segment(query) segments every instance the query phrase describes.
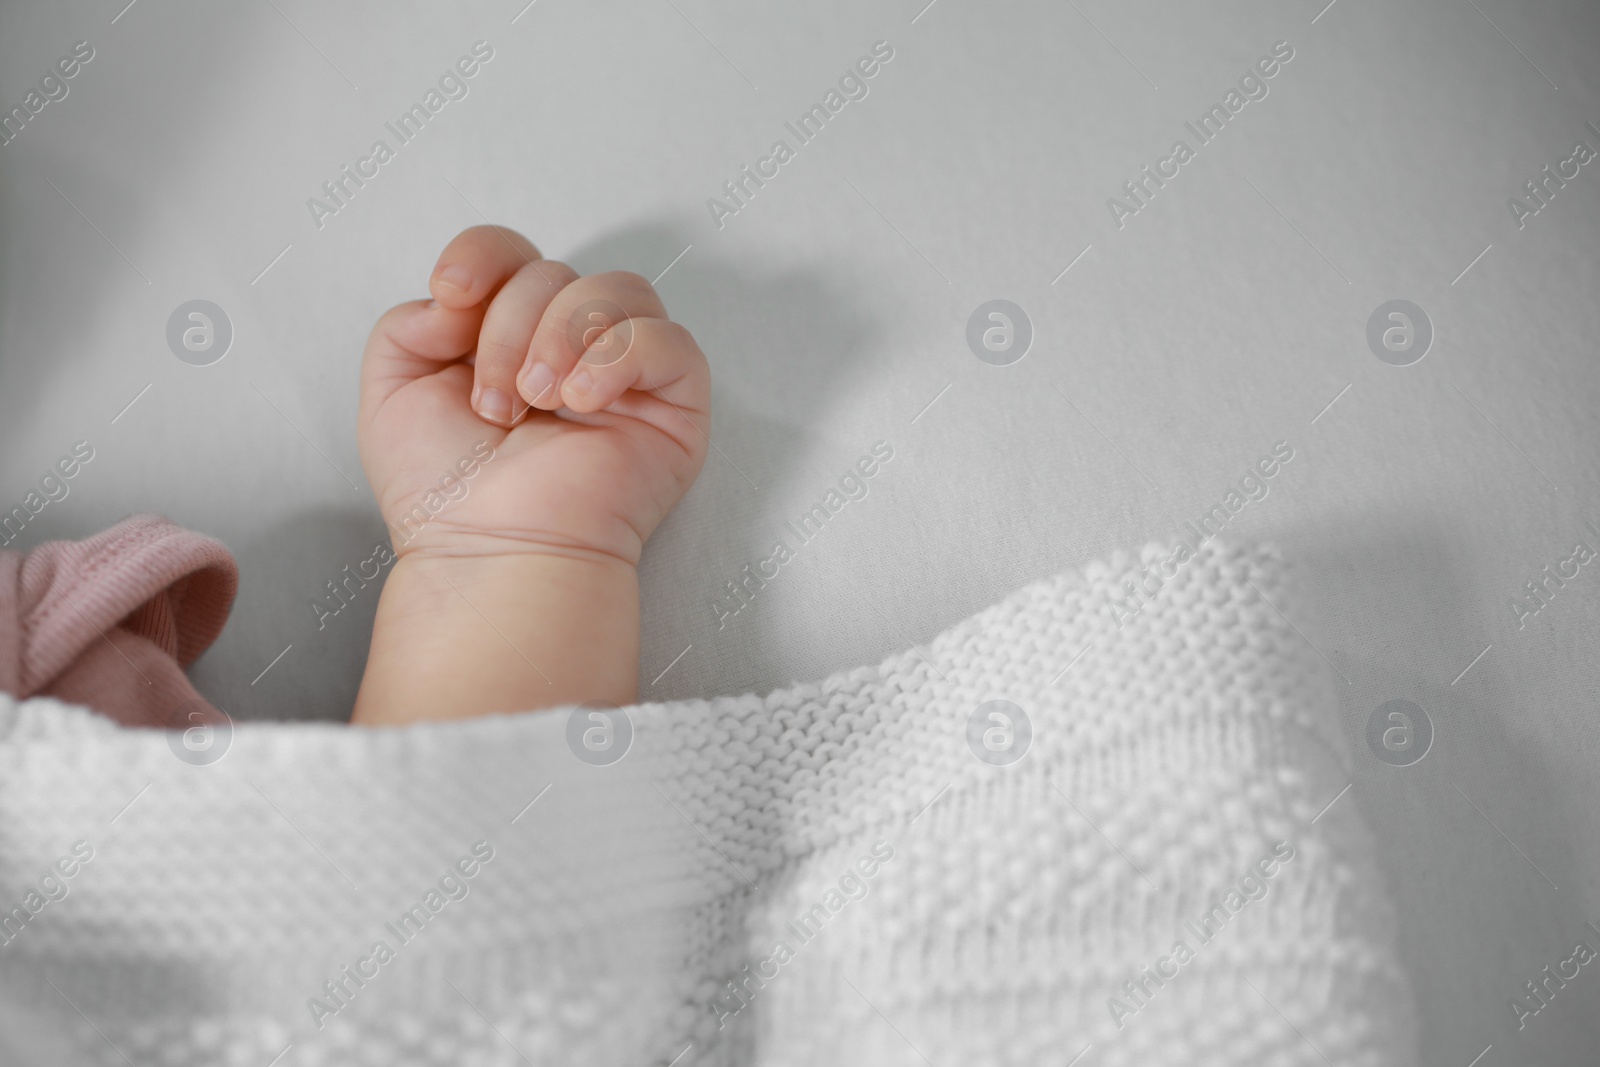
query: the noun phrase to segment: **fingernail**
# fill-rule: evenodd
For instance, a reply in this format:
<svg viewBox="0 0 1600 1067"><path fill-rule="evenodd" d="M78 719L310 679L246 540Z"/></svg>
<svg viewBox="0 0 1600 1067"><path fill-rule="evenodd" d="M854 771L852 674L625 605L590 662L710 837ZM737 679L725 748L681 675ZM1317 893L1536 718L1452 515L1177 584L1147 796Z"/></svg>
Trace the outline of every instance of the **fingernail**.
<svg viewBox="0 0 1600 1067"><path fill-rule="evenodd" d="M483 418L496 423L507 424L511 422L513 411L512 399L505 393L493 387L482 388L475 406L477 411Z"/></svg>
<svg viewBox="0 0 1600 1067"><path fill-rule="evenodd" d="M472 273L466 266L459 264L451 264L440 271L437 276L439 281L464 293L470 291L472 284Z"/></svg>
<svg viewBox="0 0 1600 1067"><path fill-rule="evenodd" d="M592 375L588 370L579 368L567 381L566 388L580 396L587 395L592 389L595 383Z"/></svg>
<svg viewBox="0 0 1600 1067"><path fill-rule="evenodd" d="M554 382L554 373L548 365L542 362L535 362L521 384L521 390L524 396L528 398L530 403L536 405L542 401L549 399L549 391Z"/></svg>

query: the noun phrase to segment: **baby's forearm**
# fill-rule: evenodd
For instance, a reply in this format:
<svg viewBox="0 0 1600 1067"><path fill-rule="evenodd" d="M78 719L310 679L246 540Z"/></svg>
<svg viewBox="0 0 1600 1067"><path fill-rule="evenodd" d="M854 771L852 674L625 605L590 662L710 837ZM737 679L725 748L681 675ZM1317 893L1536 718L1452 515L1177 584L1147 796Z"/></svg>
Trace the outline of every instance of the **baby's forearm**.
<svg viewBox="0 0 1600 1067"><path fill-rule="evenodd" d="M464 718L487 713L529 711L599 700L623 706L636 702L639 632L639 594L635 568L620 560L529 553L478 557L405 556L394 564L380 599L368 661L351 722L366 725L398 725L416 721Z"/></svg>

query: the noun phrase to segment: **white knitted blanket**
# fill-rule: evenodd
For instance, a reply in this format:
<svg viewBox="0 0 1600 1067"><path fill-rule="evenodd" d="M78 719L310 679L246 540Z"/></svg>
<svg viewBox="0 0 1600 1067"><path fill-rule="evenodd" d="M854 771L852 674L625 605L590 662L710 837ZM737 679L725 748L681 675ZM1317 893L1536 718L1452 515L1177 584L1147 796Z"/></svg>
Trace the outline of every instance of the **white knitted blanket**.
<svg viewBox="0 0 1600 1067"><path fill-rule="evenodd" d="M1403 1065L1415 1062L1411 1004L1371 843L1349 798L1313 823L1350 780L1329 670L1277 609L1295 614L1272 552L1209 546L1173 574L1156 548L1032 585L917 648L824 681L767 695L632 706L622 716L554 711L385 731L274 722L191 736L123 729L83 709L42 700L0 706L0 1064L188 1065L770 1065Z"/></svg>

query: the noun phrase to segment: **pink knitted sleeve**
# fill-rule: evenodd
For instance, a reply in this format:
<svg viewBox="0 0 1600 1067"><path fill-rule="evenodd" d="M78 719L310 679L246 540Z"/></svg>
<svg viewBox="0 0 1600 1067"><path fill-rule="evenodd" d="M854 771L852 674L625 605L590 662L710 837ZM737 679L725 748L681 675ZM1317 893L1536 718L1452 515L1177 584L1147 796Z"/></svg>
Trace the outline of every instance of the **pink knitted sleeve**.
<svg viewBox="0 0 1600 1067"><path fill-rule="evenodd" d="M212 711L182 673L220 634L237 590L239 570L224 545L153 515L138 515L85 540L48 542L25 554L0 550L0 688L20 699L44 695L90 707L126 725L169 727L186 725L186 715L194 710Z"/></svg>

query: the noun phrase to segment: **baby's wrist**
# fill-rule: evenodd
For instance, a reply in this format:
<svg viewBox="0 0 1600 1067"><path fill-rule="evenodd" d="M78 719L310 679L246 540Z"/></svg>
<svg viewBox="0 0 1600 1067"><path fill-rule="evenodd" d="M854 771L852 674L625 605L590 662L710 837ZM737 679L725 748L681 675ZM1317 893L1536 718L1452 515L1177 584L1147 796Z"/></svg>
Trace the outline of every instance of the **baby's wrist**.
<svg viewBox="0 0 1600 1067"><path fill-rule="evenodd" d="M595 699L624 706L636 700L639 614L636 567L622 558L592 551L521 543L490 552L487 540L444 551L407 551L393 565L380 600L367 669L352 718L354 722L385 724L567 706Z"/></svg>
<svg viewBox="0 0 1600 1067"><path fill-rule="evenodd" d="M537 603L573 587L583 588L595 583L637 580L636 566L619 557L582 548L528 547L509 551L489 552L413 552L397 555L384 591L397 584L410 596L426 592L428 600L445 591L454 592L468 609L474 590L493 597L509 588L517 588L523 603Z"/></svg>
<svg viewBox="0 0 1600 1067"><path fill-rule="evenodd" d="M410 560L448 571L453 569L451 561L481 561L482 567L463 567L466 572L493 566L499 561L509 561L534 557L637 567L639 544L621 545L610 551L573 543L567 538L510 533L495 533L471 529L452 528L438 531L427 528L410 540L396 539L394 551L398 561Z"/></svg>

